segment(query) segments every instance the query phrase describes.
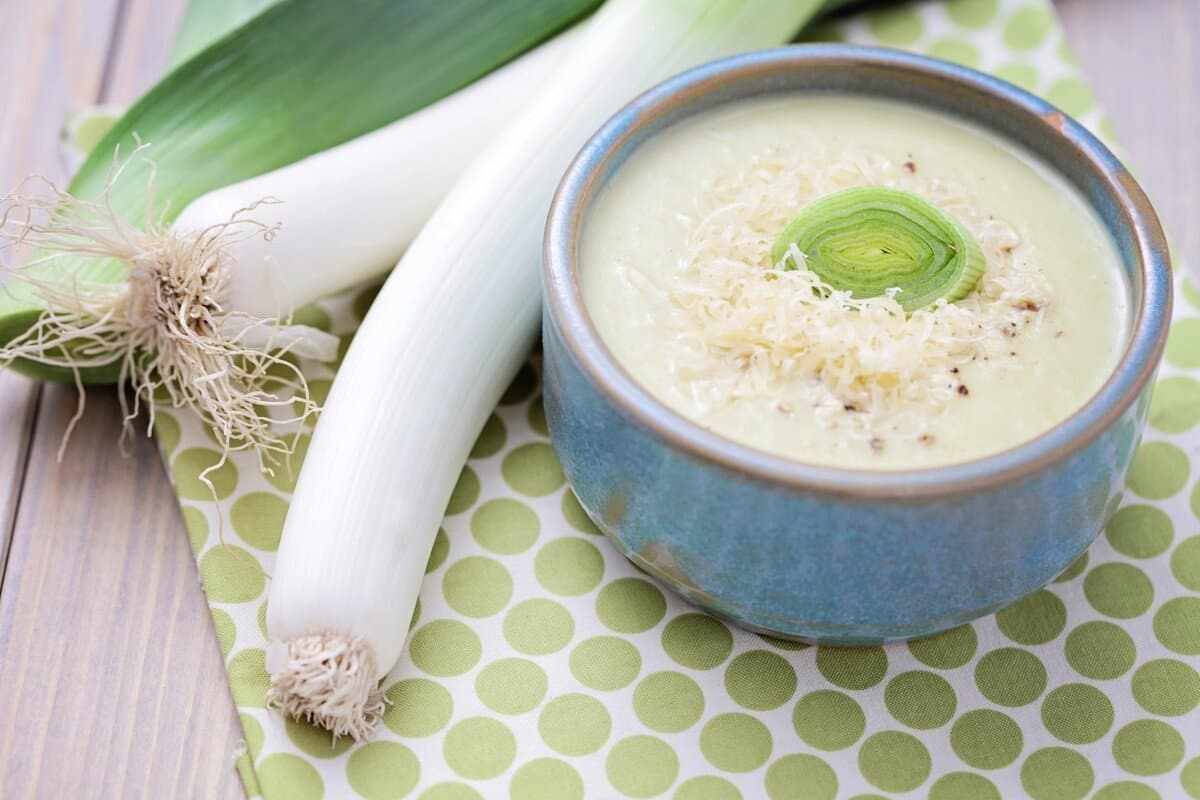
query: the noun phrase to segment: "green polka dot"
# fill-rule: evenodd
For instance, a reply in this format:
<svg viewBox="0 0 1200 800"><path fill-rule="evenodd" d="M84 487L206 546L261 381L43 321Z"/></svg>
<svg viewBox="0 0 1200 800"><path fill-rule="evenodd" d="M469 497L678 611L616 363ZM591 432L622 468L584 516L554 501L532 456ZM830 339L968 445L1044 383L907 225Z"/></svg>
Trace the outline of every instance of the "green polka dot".
<svg viewBox="0 0 1200 800"><path fill-rule="evenodd" d="M535 511L523 502L508 498L500 498L485 502L472 514L471 527L473 536L478 543L491 552L502 555L513 555L527 550L538 538L540 531L540 520Z"/></svg>
<svg viewBox="0 0 1200 800"><path fill-rule="evenodd" d="M1190 466L1186 454L1176 445L1162 441L1144 443L1139 449L1130 470L1128 478L1128 487L1137 494L1148 499L1164 499L1178 493L1184 486L1187 481Z"/></svg>
<svg viewBox="0 0 1200 800"><path fill-rule="evenodd" d="M266 620L268 604L265 600L260 606L256 616L258 628L264 639L268 639L271 638L267 629Z"/></svg>
<svg viewBox="0 0 1200 800"><path fill-rule="evenodd" d="M447 733L443 745L443 752L446 762L455 773L464 778L474 780L484 780L498 776L510 766L516 756L516 741L511 731L498 720L484 717L473 717L457 722Z"/></svg>
<svg viewBox="0 0 1200 800"><path fill-rule="evenodd" d="M1125 674L1132 666L1136 658L1136 647L1131 636L1118 626L1108 621L1089 621L1078 626L1067 636L1064 647L1066 659L1073 669L1081 675L1094 680L1113 679Z"/></svg>
<svg viewBox="0 0 1200 800"><path fill-rule="evenodd" d="M609 738L612 730L611 716L603 704L593 697L582 694L568 694L551 700L540 712L537 729L546 745L556 752L568 756L583 756L599 750Z"/></svg>
<svg viewBox="0 0 1200 800"><path fill-rule="evenodd" d="M585 594L595 588L601 581L605 568L604 560L598 549L589 540L573 537L564 537L550 541L539 550L534 563L534 571L538 581L546 590L559 595L573 596Z"/></svg>
<svg viewBox="0 0 1200 800"><path fill-rule="evenodd" d="M974 678L980 692L985 698L997 705L1008 707L1017 707L1031 704L1044 692L1047 685L1047 671L1040 659L1032 653L1021 649L1005 647L986 653L976 664Z"/></svg>
<svg viewBox="0 0 1200 800"><path fill-rule="evenodd" d="M1132 722L1119 729L1113 741L1112 752L1119 766L1127 772L1140 776L1149 776L1163 774L1175 768L1183 759L1185 752L1184 738L1171 726L1158 720L1145 719Z"/></svg>
<svg viewBox="0 0 1200 800"><path fill-rule="evenodd" d="M1184 277L1180 284L1181 288L1181 294L1193 307L1200 308L1200 288L1188 277ZM1179 323L1172 323L1174 325Z"/></svg>
<svg viewBox="0 0 1200 800"><path fill-rule="evenodd" d="M420 800L483 800L481 795L468 785L455 782L447 782L431 786L420 795Z"/></svg>
<svg viewBox="0 0 1200 800"><path fill-rule="evenodd" d="M247 713L239 713L239 720L247 748L252 758L257 758L263 747L265 736L262 726L254 717Z"/></svg>
<svg viewBox="0 0 1200 800"><path fill-rule="evenodd" d="M752 710L764 711L777 708L790 700L796 690L797 682L796 672L784 658L772 652L764 650L751 650L743 653L733 659L725 673L725 688L731 698L742 707Z"/></svg>
<svg viewBox="0 0 1200 800"><path fill-rule="evenodd" d="M1028 6L1017 11L1009 20L1004 32L1004 41L1010 48L1020 51L1032 50L1041 44L1053 26L1054 20L1048 10L1039 6Z"/></svg>
<svg viewBox="0 0 1200 800"><path fill-rule="evenodd" d="M930 776L931 760L928 750L919 740L909 734L896 731L884 731L868 737L864 742L859 752L858 763L863 776L873 785L882 790L890 792L907 792L919 786Z"/></svg>
<svg viewBox="0 0 1200 800"><path fill-rule="evenodd" d="M317 305L310 304L294 312L291 317L291 324L310 327L329 332L332 327L332 321L328 313Z"/></svg>
<svg viewBox="0 0 1200 800"><path fill-rule="evenodd" d="M880 647L858 648L819 647L816 656L816 665L821 674L831 683L845 689L860 690L872 687L879 683L886 675L888 659L885 651Z"/></svg>
<svg viewBox="0 0 1200 800"><path fill-rule="evenodd" d="M260 550L273 552L277 549L288 507L287 501L277 495L267 492L253 492L244 495L237 500L230 509L230 518L235 531L245 543Z"/></svg>
<svg viewBox="0 0 1200 800"><path fill-rule="evenodd" d="M352 738L345 736L341 737L335 742L330 732L308 723L295 720L289 717L284 720L285 731L289 739L294 746L308 755L317 758L333 758L349 750L354 743Z"/></svg>
<svg viewBox="0 0 1200 800"><path fill-rule="evenodd" d="M1114 711L1112 703L1102 691L1090 685L1078 683L1072 683L1056 687L1046 696L1041 709L1041 716L1044 726L1058 739L1071 744L1086 744L1099 740L1111 729L1114 719Z"/></svg>
<svg viewBox="0 0 1200 800"><path fill-rule="evenodd" d="M199 554L207 542L209 531L209 525L206 517L200 510L192 506L182 505L181 512L184 526L187 533L190 545L194 553Z"/></svg>
<svg viewBox="0 0 1200 800"><path fill-rule="evenodd" d="M640 682L633 695L633 708L639 720L647 727L657 732L672 733L683 731L695 724L701 717L705 704L703 692L695 681L683 674L671 670L650 674Z"/></svg>
<svg viewBox="0 0 1200 800"><path fill-rule="evenodd" d="M214 497L218 500L223 500L229 497L237 487L238 471L231 461L227 461L217 469L210 469L222 461L219 452L205 448L190 448L181 452L176 456L172 466L176 491L180 498L193 500L212 501ZM211 488L204 481L211 482Z"/></svg>
<svg viewBox="0 0 1200 800"><path fill-rule="evenodd" d="M1181 785L1190 797L1200 800L1200 756L1192 759L1182 768L1180 777Z"/></svg>
<svg viewBox="0 0 1200 800"><path fill-rule="evenodd" d="M181 437L181 431L178 422L171 416L163 412L154 411L153 433L158 442L163 453L169 455L178 447Z"/></svg>
<svg viewBox="0 0 1200 800"><path fill-rule="evenodd" d="M704 756L714 767L729 772L746 772L759 768L769 759L773 745L771 733L763 722L752 716L741 713L724 713L714 717L703 727L700 737L700 748Z"/></svg>
<svg viewBox="0 0 1200 800"><path fill-rule="evenodd" d="M963 714L954 724L951 730L951 747L963 762L976 769L999 769L1013 762L1020 753L1023 743L1021 730L1012 718L1000 712L989 709L977 709Z"/></svg>
<svg viewBox="0 0 1200 800"><path fill-rule="evenodd" d="M505 425L497 415L491 414L486 422L470 453L470 458L475 459L487 458L494 455L503 449L507 435Z"/></svg>
<svg viewBox="0 0 1200 800"><path fill-rule="evenodd" d="M962 27L976 29L985 27L995 18L998 8L998 0L948 0L945 6L945 12L951 21Z"/></svg>
<svg viewBox="0 0 1200 800"><path fill-rule="evenodd" d="M325 379L308 379L309 399L319 407L323 407L327 401L329 393L332 387L332 381ZM304 403L299 400L294 400L292 406L292 410L295 415L299 416L305 413ZM315 417L310 417L310 419L315 419Z"/></svg>
<svg viewBox="0 0 1200 800"><path fill-rule="evenodd" d="M476 678L475 684L476 692L483 704L497 713L510 714L520 714L528 712L541 703L547 692L548 680L544 671L533 662L520 658L504 658L487 665Z"/></svg>
<svg viewBox="0 0 1200 800"><path fill-rule="evenodd" d="M473 506L480 494L480 481L476 473L468 466L464 466L453 490L446 509L446 515L453 515L461 513Z"/></svg>
<svg viewBox="0 0 1200 800"><path fill-rule="evenodd" d="M666 610L666 601L661 591L648 581L638 578L622 578L606 584L598 595L595 606L597 615L602 623L615 632L626 634L639 633L653 628L664 617Z"/></svg>
<svg viewBox="0 0 1200 800"><path fill-rule="evenodd" d="M547 444L538 442L519 446L506 454L501 465L501 471L505 480L513 489L522 494L537 497L548 495L562 487L565 482L565 477L551 446Z"/></svg>
<svg viewBox="0 0 1200 800"><path fill-rule="evenodd" d="M571 653L569 664L572 675L583 685L598 691L615 691L631 684L641 670L641 655L635 646L627 641L613 636L598 636L580 642Z"/></svg>
<svg viewBox="0 0 1200 800"><path fill-rule="evenodd" d="M529 363L525 363L521 367L511 384L506 390L500 401L501 405L515 405L530 399L538 386L538 376L534 369Z"/></svg>
<svg viewBox="0 0 1200 800"><path fill-rule="evenodd" d="M1061 633L1066 623L1066 609L1061 599L1049 591L1041 590L1006 608L996 614L996 622L1003 633L1012 640L1020 644L1029 645L1044 644L1051 641Z"/></svg>
<svg viewBox="0 0 1200 800"><path fill-rule="evenodd" d="M1001 800L1001 795L993 783L981 775L965 772L952 772L942 776L930 787L929 800Z"/></svg>
<svg viewBox="0 0 1200 800"><path fill-rule="evenodd" d="M1194 427L1200 420L1200 382L1185 376L1175 376L1162 379L1156 384L1148 419L1151 426L1165 433L1182 433Z"/></svg>
<svg viewBox="0 0 1200 800"><path fill-rule="evenodd" d="M527 413L526 418L531 429L543 436L549 436L548 426L545 414L544 406L541 396L530 403Z"/></svg>
<svg viewBox="0 0 1200 800"><path fill-rule="evenodd" d="M975 68L979 66L981 59L979 49L969 42L959 39L942 39L930 45L928 49L928 55L937 58Z"/></svg>
<svg viewBox="0 0 1200 800"><path fill-rule="evenodd" d="M220 649L223 656L227 657L236 641L237 633L236 625L230 615L219 609L210 609L214 627Z"/></svg>
<svg viewBox="0 0 1200 800"><path fill-rule="evenodd" d="M813 748L828 751L840 750L851 746L861 738L866 726L865 715L860 705L848 695L832 690L819 690L805 695L797 703L793 712L793 725L800 739Z"/></svg>
<svg viewBox="0 0 1200 800"><path fill-rule="evenodd" d="M492 558L481 556L470 556L450 565L443 578L441 591L449 606L464 616L477 619L485 618L500 612L508 603L512 596L513 582L508 570L499 562Z"/></svg>
<svg viewBox="0 0 1200 800"><path fill-rule="evenodd" d="M618 742L609 753L606 760L606 770L610 783L620 793L629 797L644 798L656 796L666 791L676 780L679 769L678 757L672 747L660 739L645 735L629 736Z"/></svg>
<svg viewBox="0 0 1200 800"><path fill-rule="evenodd" d="M1193 591L1200 592L1200 536L1192 536L1182 541L1171 554L1170 564L1171 572L1179 583L1186 588Z"/></svg>
<svg viewBox="0 0 1200 800"><path fill-rule="evenodd" d="M1061 747L1048 747L1036 751L1029 756L1022 765L1021 772L1022 785L1033 800L1081 800L1088 794L1094 782L1094 773L1088 761L1076 751Z"/></svg>
<svg viewBox="0 0 1200 800"><path fill-rule="evenodd" d="M881 43L896 46L912 45L922 36L922 21L919 13L912 8L894 7L873 12L868 19L869 30Z"/></svg>
<svg viewBox="0 0 1200 800"><path fill-rule="evenodd" d="M1093 800L1161 800L1160 795L1152 788L1141 783L1129 781L1122 781L1110 784L1102 788L1093 796Z"/></svg>
<svg viewBox="0 0 1200 800"><path fill-rule="evenodd" d="M1169 547L1174 535L1173 523L1168 515L1157 507L1136 504L1126 506L1118 510L1105 528L1106 538L1116 551L1133 558L1150 558L1161 554Z"/></svg>
<svg viewBox="0 0 1200 800"><path fill-rule="evenodd" d="M977 636L971 625L963 625L934 636L908 642L908 650L919 662L931 667L941 669L952 669L965 665L974 654L977 648Z"/></svg>
<svg viewBox="0 0 1200 800"><path fill-rule="evenodd" d="M574 634L575 624L570 612L559 603L546 599L536 598L521 602L510 609L504 618L503 631L506 641L517 651L527 655L545 655L556 652L566 646Z"/></svg>
<svg viewBox="0 0 1200 800"><path fill-rule="evenodd" d="M287 439L289 446L293 448L293 452L289 455L282 456L277 464L272 465L272 474L263 474L267 481L278 490L288 493L293 492L308 448L311 442L310 434L297 433ZM236 485L236 476L234 481Z"/></svg>
<svg viewBox="0 0 1200 800"><path fill-rule="evenodd" d="M732 784L723 778L709 775L705 775L692 778L682 783L673 795L673 800L742 800L742 793Z"/></svg>
<svg viewBox="0 0 1200 800"><path fill-rule="evenodd" d="M324 796L324 784L318 771L311 765L299 756L283 753L277 753L266 757L255 767L255 774L264 796L284 798L291 800L321 800Z"/></svg>
<svg viewBox="0 0 1200 800"><path fill-rule="evenodd" d="M1054 583L1066 583L1076 578L1086 569L1088 562L1088 552L1084 551L1076 560L1054 579Z"/></svg>
<svg viewBox="0 0 1200 800"><path fill-rule="evenodd" d="M572 490L568 487L563 495L561 503L561 512L568 523L573 527L581 532L591 535L601 535L600 531L584 510Z"/></svg>
<svg viewBox="0 0 1200 800"><path fill-rule="evenodd" d="M246 550L230 545L216 545L205 553L200 561L199 569L204 588L210 602L227 603L240 603L252 601L262 594L265 584L265 576L261 566L255 557Z"/></svg>
<svg viewBox="0 0 1200 800"><path fill-rule="evenodd" d="M1175 659L1155 659L1140 666L1133 676L1132 689L1135 700L1149 713L1164 716L1179 716L1187 714L1200 705L1200 674L1191 666Z"/></svg>
<svg viewBox="0 0 1200 800"><path fill-rule="evenodd" d="M383 716L384 725L394 733L400 736L417 738L431 736L444 728L452 717L454 704L450 692L437 682L422 678L412 678L399 681L387 689L385 695L390 702Z"/></svg>
<svg viewBox="0 0 1200 800"><path fill-rule="evenodd" d="M1096 611L1114 618L1129 619L1145 613L1150 607L1153 601L1154 592L1152 583L1143 571L1130 564L1119 562L1111 562L1094 567L1084 579L1084 592L1088 601Z"/></svg>
<svg viewBox="0 0 1200 800"><path fill-rule="evenodd" d="M947 723L954 715L957 705L956 693L946 680L931 672L915 670L899 674L888 683L884 695L885 704L894 718L910 727L923 730L937 728Z"/></svg>
<svg viewBox="0 0 1200 800"><path fill-rule="evenodd" d="M1161 606L1154 616L1153 629L1158 640L1166 647L1176 653L1189 656L1200 655L1200 598L1192 597L1180 597L1171 600Z"/></svg>
<svg viewBox="0 0 1200 800"><path fill-rule="evenodd" d="M733 646L733 637L728 627L719 620L703 614L687 613L673 618L667 623L662 632L662 647L669 657L680 665L699 670L712 669L724 662L730 654Z"/></svg>
<svg viewBox="0 0 1200 800"><path fill-rule="evenodd" d="M1087 84L1077 78L1069 77L1060 80L1053 84L1046 93L1046 99L1070 115L1076 117L1081 117L1093 109L1096 102L1096 98Z"/></svg>
<svg viewBox="0 0 1200 800"><path fill-rule="evenodd" d="M1036 91L1040 82L1040 74L1034 66L1023 62L1015 62L1000 66L993 71L993 75L1029 91Z"/></svg>
<svg viewBox="0 0 1200 800"><path fill-rule="evenodd" d="M765 775L765 789L770 800L833 800L837 796L838 780L835 772L826 762L817 756L806 754L795 754L782 757L771 764Z"/></svg>
<svg viewBox="0 0 1200 800"><path fill-rule="evenodd" d="M398 800L408 794L416 785L420 776L420 766L416 757L409 748L399 743L384 741L374 741L361 746L350 755L346 765L346 777L352 789L367 800Z"/></svg>
<svg viewBox="0 0 1200 800"><path fill-rule="evenodd" d="M1176 320L1171 327L1165 351L1165 357L1168 362L1176 367L1188 369L1200 367L1200 318L1189 317Z"/></svg>
<svg viewBox="0 0 1200 800"><path fill-rule="evenodd" d="M560 760L551 758L540 758L529 762L518 768L514 774L510 786L510 800L581 800L584 796L584 785L577 771L570 765Z"/></svg>
<svg viewBox="0 0 1200 800"><path fill-rule="evenodd" d="M449 543L449 539L444 529L439 529L436 535L425 569L425 575L435 571L444 563L448 556L450 547Z"/></svg>
<svg viewBox="0 0 1200 800"><path fill-rule="evenodd" d="M420 669L428 674L440 677L448 677L462 674L472 668L481 658L482 646L478 635L467 625L457 620L441 619L432 621L417 629L410 640L408 650L413 663Z"/></svg>
<svg viewBox="0 0 1200 800"><path fill-rule="evenodd" d="M352 305L352 312L360 321L365 319L371 305L374 301L382 287L381 283L364 289L355 296Z"/></svg>

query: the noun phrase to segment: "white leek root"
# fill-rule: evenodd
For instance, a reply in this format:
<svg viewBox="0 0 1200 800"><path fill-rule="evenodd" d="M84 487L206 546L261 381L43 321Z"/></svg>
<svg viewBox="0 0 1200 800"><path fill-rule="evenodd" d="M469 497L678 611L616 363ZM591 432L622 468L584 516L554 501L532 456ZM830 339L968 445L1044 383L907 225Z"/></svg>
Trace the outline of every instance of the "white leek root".
<svg viewBox="0 0 1200 800"><path fill-rule="evenodd" d="M360 639L373 651L380 680L399 660L434 537L458 474L480 429L527 353L536 333L540 309L539 248L551 194L573 155L602 122L639 91L676 72L719 56L784 42L819 9L818 0L609 0L586 27L568 58L448 195L387 281L349 351L318 424L288 514L275 567L268 610L268 666L278 706L309 719L305 696L290 696L295 667L288 656L301 638L320 633ZM363 705L348 709L326 727L353 732L370 728L374 716L363 692Z"/></svg>
<svg viewBox="0 0 1200 800"><path fill-rule="evenodd" d="M127 423L137 415L141 401L165 396L174 407L191 407L213 429L224 452L255 448L265 469L290 446L273 431L273 423L295 422L316 410L301 372L286 355L334 361L338 339L318 330L287 324L292 312L324 296L362 283L390 269L456 179L500 126L558 62L574 36L568 31L444 100L377 131L284 168L204 195L188 205L170 227L148 218L140 226L118 216L107 201L81 202L44 181L45 192L18 191L1 199L0 240L41 253L22 269L9 269L22 279L24 296L47 309L30 329L0 347L0 366L20 358L73 372L81 386L80 371L120 364L119 380L132 386L134 401L127 409ZM120 282L39 279L31 268L79 258L114 259L125 266L128 277ZM298 400L300 414L273 417L270 409L289 409ZM109 185L120 180L122 168L115 162Z"/></svg>
<svg viewBox="0 0 1200 800"><path fill-rule="evenodd" d="M12 248L28 247L42 253L17 272L47 309L30 329L0 347L0 363L23 357L76 373L82 370L120 362L120 383L132 387L132 404L121 394L126 426L138 415L142 401L154 398L195 409L212 428L224 453L255 447L266 469L273 457L291 452L289 442L274 434L263 409L288 409L298 400L302 411L281 421L296 421L315 410L302 372L285 356L290 350L327 359L336 356L337 338L312 330L310 348L294 340L277 349L269 332L254 345L249 341L276 322L224 311L220 300L231 277L230 245L246 237L270 238L271 228L247 218L254 205L235 212L228 220L184 237L148 224L144 230L120 218L106 202L86 203L61 192L47 182L41 194L14 194L1 199L11 204L0 218L0 237ZM128 279L118 283L38 280L28 269L80 256L118 259L128 265ZM278 395L261 388L268 378L288 390Z"/></svg>
<svg viewBox="0 0 1200 800"><path fill-rule="evenodd" d="M348 735L357 740L367 738L380 719L385 707L385 700L378 688L378 667L371 647L358 637L350 638L336 634L315 634L296 638L288 642L284 667L273 675L272 686L267 698L267 704L294 718L301 719L331 731L334 737Z"/></svg>

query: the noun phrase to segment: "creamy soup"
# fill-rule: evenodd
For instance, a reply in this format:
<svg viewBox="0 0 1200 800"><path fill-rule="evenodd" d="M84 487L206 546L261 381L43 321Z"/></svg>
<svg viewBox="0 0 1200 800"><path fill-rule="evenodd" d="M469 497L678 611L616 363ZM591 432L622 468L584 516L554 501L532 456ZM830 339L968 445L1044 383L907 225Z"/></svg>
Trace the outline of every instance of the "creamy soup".
<svg viewBox="0 0 1200 800"><path fill-rule="evenodd" d="M584 224L581 247L581 280L587 308L604 341L619 363L657 399L700 425L730 439L797 460L853 468L898 469L955 463L1002 451L1042 433L1078 410L1112 373L1128 335L1128 295L1116 246L1084 199L1049 167L1009 142L957 119L891 101L846 96L797 94L745 101L679 123L639 147L609 181ZM894 291L867 298L825 283L797 252L798 263L770 258L775 239L804 208L818 199L858 186L891 186L927 201L962 223L987 259L983 274L966 297L913 310L902 308Z"/></svg>

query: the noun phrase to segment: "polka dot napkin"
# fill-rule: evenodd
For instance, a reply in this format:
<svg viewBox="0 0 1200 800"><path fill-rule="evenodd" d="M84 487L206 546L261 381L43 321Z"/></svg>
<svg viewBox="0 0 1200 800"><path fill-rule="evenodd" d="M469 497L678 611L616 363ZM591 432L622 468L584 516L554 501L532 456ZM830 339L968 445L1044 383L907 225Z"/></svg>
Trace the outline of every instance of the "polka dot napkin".
<svg viewBox="0 0 1200 800"><path fill-rule="evenodd" d="M951 799L1119 800L1200 797L1200 488L1190 467L1200 448L1200 291L1184 287L1147 433L1122 507L1090 551L1046 589L994 616L927 641L861 650L812 647L752 636L699 613L627 564L597 533L570 493L547 438L535 362L522 372L488 423L461 475L429 564L410 648L386 681L391 705L378 739L359 746L282 719L263 707L266 586L293 482L287 469L265 478L249 457L237 457L215 474L219 506L196 476L218 458L212 441L194 420L160 415L158 432L198 560L248 750L237 762L249 794L278 800L419 798L425 800L632 798L817 800L893 796ZM813 37L903 47L970 64L1030 88L1107 134L1091 94L1071 61L1047 0L950 0L892 5L822 27ZM373 297L368 291L324 302L304 320L349 338ZM318 396L328 390L335 364L305 365ZM310 434L301 431L293 467L299 467ZM225 546L218 542L218 515L224 515Z"/></svg>

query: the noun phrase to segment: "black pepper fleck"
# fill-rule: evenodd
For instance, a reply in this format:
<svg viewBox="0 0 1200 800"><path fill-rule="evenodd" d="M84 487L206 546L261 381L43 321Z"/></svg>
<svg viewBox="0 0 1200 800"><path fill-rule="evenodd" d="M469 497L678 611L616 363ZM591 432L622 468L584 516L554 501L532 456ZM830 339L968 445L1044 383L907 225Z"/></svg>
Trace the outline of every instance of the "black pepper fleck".
<svg viewBox="0 0 1200 800"><path fill-rule="evenodd" d="M911 160L907 160L903 166L911 173L916 173L916 164Z"/></svg>
<svg viewBox="0 0 1200 800"><path fill-rule="evenodd" d="M956 391L960 395L965 396L969 395L969 389L963 384L959 384Z"/></svg>
<svg viewBox="0 0 1200 800"><path fill-rule="evenodd" d="M879 437L873 437L869 442L869 446L874 453L881 453L884 448L884 440Z"/></svg>

